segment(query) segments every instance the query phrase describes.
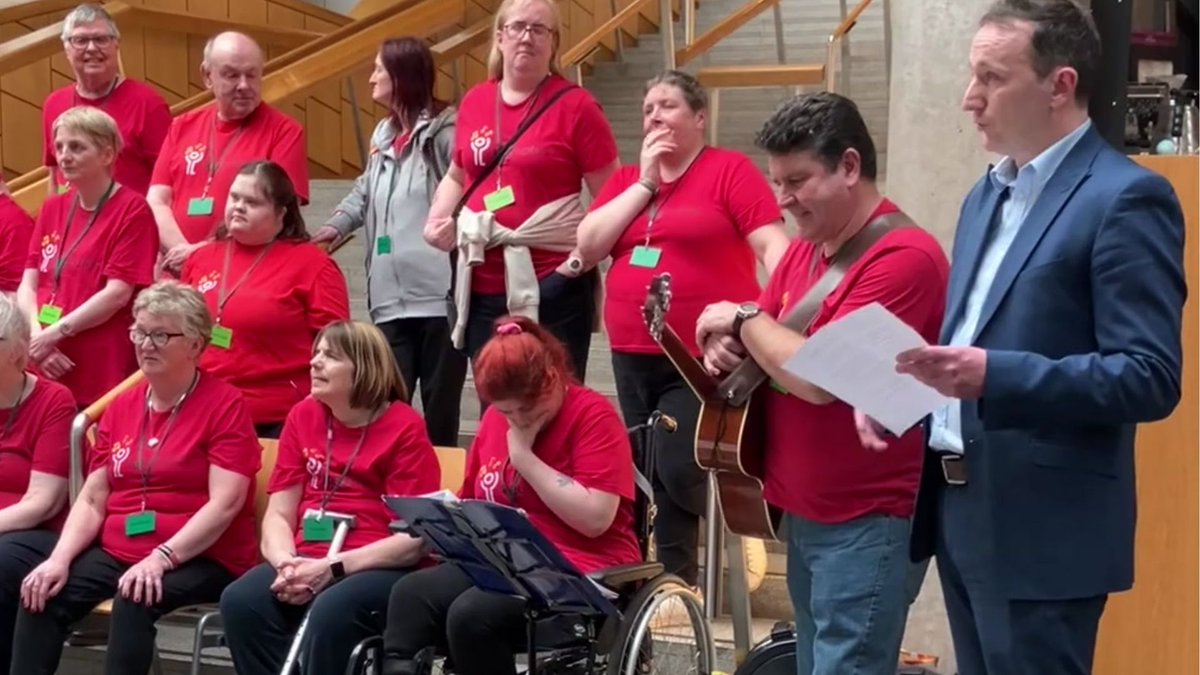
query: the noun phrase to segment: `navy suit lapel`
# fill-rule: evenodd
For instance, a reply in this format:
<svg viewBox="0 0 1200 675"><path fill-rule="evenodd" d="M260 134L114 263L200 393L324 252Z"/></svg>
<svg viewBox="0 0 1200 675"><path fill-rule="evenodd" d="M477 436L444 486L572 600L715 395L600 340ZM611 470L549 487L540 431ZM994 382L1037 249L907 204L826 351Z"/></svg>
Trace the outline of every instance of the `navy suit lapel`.
<svg viewBox="0 0 1200 675"><path fill-rule="evenodd" d="M947 310L942 326L941 343L947 345L962 314L979 263L997 214L1000 198L1004 191L997 188L990 176L991 166L984 190L979 200L981 207L973 214L964 214L964 221L960 226L958 235L963 240L955 242L954 259L948 284Z"/></svg>
<svg viewBox="0 0 1200 675"><path fill-rule="evenodd" d="M976 336L981 335L1031 254L1077 188L1090 175L1090 166L1099 148L1097 144L1104 142L1093 128L1088 130L1065 157L1045 186L1020 226L1012 243L1000 264L984 302L976 330Z"/></svg>

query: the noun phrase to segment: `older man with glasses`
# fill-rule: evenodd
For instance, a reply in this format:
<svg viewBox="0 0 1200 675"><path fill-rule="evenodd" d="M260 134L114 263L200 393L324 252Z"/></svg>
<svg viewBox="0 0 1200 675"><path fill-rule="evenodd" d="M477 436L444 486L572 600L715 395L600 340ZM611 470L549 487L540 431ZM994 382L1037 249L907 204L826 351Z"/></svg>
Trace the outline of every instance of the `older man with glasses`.
<svg viewBox="0 0 1200 675"><path fill-rule="evenodd" d="M69 108L84 105L99 107L116 120L125 144L116 167L115 179L144 196L147 192L158 153L172 120L169 108L162 96L150 85L121 76L119 60L120 33L113 19L104 8L96 4L81 4L64 17L62 35L65 55L73 70L76 81L51 93L43 104L44 163L50 171L50 192L65 193L71 187L57 166L51 129L56 118Z"/></svg>

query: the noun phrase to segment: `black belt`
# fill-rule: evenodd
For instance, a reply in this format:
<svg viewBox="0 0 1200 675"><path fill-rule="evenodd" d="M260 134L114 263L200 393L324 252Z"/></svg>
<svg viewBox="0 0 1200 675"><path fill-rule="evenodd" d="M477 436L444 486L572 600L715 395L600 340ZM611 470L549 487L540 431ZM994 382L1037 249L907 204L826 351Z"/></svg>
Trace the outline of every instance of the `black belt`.
<svg viewBox="0 0 1200 675"><path fill-rule="evenodd" d="M946 484L956 486L967 485L967 469L965 460L963 455L955 453L937 454L941 467L941 472Z"/></svg>

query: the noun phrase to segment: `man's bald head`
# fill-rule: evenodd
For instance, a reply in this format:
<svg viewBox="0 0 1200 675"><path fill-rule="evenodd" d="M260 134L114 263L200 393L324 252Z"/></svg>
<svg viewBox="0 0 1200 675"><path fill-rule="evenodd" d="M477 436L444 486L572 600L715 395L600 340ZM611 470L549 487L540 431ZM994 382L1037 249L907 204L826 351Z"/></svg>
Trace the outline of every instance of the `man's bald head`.
<svg viewBox="0 0 1200 675"><path fill-rule="evenodd" d="M254 111L261 101L261 86L264 58L262 50L254 40L245 34L236 32L225 32L214 36L205 46L201 68L206 86L214 93L219 114L223 119L232 120L243 119Z"/></svg>

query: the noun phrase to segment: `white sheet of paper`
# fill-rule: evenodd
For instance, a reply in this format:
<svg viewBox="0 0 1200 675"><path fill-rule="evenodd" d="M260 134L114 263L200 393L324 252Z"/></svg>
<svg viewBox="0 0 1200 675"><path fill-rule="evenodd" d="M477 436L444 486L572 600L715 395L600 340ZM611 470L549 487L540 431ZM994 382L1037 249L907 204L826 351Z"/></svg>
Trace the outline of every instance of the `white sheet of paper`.
<svg viewBox="0 0 1200 675"><path fill-rule="evenodd" d="M819 387L870 416L898 437L933 411L952 401L911 376L895 372L895 357L902 351L927 345L926 341L912 328L878 303L872 303L822 327L783 365L787 371Z"/></svg>

